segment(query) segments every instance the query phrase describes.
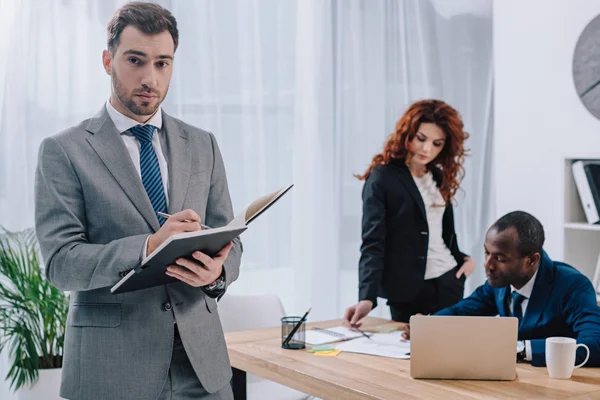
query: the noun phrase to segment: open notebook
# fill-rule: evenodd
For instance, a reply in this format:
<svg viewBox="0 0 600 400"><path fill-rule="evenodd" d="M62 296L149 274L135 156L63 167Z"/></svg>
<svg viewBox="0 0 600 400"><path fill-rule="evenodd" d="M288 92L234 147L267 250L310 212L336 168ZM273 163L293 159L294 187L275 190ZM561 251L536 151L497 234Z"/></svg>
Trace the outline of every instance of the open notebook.
<svg viewBox="0 0 600 400"><path fill-rule="evenodd" d="M331 343L353 339L363 336L359 331L354 330L341 326L337 327L325 329L316 327L306 331L305 336L305 343L311 345L318 345Z"/></svg>
<svg viewBox="0 0 600 400"><path fill-rule="evenodd" d="M216 254L231 241L247 229L249 224L270 207L287 192L291 189L293 185L289 185L259 198L253 202L229 223L228 225L216 228L203 229L199 231L176 234L170 237L142 261L141 265L133 269L111 288L111 293L115 294L137 290L170 283L179 282L165 273L167 266L173 264L177 258L182 257L190 258L192 253L198 250L212 257Z"/></svg>

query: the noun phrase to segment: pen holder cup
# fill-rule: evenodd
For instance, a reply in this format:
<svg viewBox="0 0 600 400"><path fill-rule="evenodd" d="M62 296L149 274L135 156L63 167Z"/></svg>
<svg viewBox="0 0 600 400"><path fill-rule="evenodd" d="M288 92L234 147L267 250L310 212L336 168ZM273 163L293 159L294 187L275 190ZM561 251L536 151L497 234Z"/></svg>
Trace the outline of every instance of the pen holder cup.
<svg viewBox="0 0 600 400"><path fill-rule="evenodd" d="M281 331L282 348L287 349L292 349L296 350L305 348L305 323L300 316L288 316L281 319L282 326Z"/></svg>

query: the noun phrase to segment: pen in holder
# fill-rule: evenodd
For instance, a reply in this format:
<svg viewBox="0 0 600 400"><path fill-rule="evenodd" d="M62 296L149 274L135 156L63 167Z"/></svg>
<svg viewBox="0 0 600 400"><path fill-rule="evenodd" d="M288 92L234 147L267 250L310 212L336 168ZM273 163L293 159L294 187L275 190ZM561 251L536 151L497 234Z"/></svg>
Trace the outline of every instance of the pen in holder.
<svg viewBox="0 0 600 400"><path fill-rule="evenodd" d="M311 309L310 308L302 317L294 316L283 317L281 320L282 324L282 348L287 349L305 349L305 324L306 318Z"/></svg>

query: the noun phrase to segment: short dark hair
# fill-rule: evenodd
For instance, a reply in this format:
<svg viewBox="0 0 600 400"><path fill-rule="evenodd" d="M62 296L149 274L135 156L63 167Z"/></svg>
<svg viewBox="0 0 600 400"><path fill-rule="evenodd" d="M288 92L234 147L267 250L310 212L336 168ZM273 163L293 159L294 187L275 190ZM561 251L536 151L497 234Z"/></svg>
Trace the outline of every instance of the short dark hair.
<svg viewBox="0 0 600 400"><path fill-rule="evenodd" d="M514 227L519 237L519 252L522 257L530 255L537 252L541 253L545 239L544 229L540 221L530 214L522 211L514 211L503 216L494 223L492 227L501 232L511 227Z"/></svg>
<svg viewBox="0 0 600 400"><path fill-rule="evenodd" d="M170 11L157 4L146 2L131 2L126 4L117 10L107 25L107 48L113 54L119 44L120 36L125 27L130 25L134 26L144 33L149 34L159 34L166 30L171 34L174 42L174 48L176 51L178 44L178 34L177 23L175 18Z"/></svg>

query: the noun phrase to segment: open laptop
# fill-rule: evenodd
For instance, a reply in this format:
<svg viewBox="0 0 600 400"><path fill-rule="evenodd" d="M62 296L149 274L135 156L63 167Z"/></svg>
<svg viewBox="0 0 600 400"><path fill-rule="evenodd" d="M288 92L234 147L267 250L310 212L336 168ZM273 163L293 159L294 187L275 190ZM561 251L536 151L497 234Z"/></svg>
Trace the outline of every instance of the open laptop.
<svg viewBox="0 0 600 400"><path fill-rule="evenodd" d="M449 379L497 380L513 380L516 376L516 353L518 329L518 320L514 317L477 317L447 316L413 316L410 320L410 342L411 377L416 378Z"/></svg>

